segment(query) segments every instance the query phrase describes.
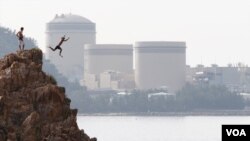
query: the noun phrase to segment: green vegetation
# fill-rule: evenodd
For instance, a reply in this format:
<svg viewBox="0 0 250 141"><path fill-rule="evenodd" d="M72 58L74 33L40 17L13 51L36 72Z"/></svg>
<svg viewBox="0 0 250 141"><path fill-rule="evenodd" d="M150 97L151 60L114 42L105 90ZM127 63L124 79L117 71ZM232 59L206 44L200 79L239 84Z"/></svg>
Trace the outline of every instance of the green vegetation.
<svg viewBox="0 0 250 141"><path fill-rule="evenodd" d="M177 94L177 98L178 102L182 104L185 108L185 110L200 109L240 109L244 108L244 102L243 98L235 93L230 92L226 87L222 86L207 86L209 85L204 86L198 85L196 86L190 85L185 86L182 91Z"/></svg>
<svg viewBox="0 0 250 141"><path fill-rule="evenodd" d="M175 95L156 95L152 96L151 93L158 93L158 90L140 91L134 91L129 95L119 95L115 94L105 95L86 95L78 99L82 99L82 105L79 105L79 112L86 113L119 113L121 112L126 113L133 112L131 113L150 112L189 112L198 110L202 111L211 110L230 110L243 109L245 105L242 97L233 93L229 92L224 86L211 86L191 85L187 85L179 92Z"/></svg>

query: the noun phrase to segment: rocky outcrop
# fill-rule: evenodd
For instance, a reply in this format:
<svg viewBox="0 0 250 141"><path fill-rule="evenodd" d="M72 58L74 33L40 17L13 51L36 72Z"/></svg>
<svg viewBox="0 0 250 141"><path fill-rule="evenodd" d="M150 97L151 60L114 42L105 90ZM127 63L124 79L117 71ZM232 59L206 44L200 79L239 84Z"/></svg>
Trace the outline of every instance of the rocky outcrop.
<svg viewBox="0 0 250 141"><path fill-rule="evenodd" d="M88 135L85 134L83 130L79 130L76 120L77 110L75 109L70 109L70 100L65 95L65 89L56 85L56 81L52 76L48 75L42 71L42 51L38 49L31 49L7 55L4 58L0 60L0 141L85 141L96 140L96 138L90 139Z"/></svg>

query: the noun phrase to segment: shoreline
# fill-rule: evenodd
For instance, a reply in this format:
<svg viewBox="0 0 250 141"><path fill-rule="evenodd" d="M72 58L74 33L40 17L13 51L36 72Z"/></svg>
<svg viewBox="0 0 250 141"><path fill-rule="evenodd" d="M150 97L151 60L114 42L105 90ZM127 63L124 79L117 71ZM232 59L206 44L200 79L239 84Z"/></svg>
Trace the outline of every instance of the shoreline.
<svg viewBox="0 0 250 141"><path fill-rule="evenodd" d="M78 113L78 116L167 116L165 117L170 116L250 116L250 110L219 110L215 111L201 111L183 112L150 112L132 113Z"/></svg>

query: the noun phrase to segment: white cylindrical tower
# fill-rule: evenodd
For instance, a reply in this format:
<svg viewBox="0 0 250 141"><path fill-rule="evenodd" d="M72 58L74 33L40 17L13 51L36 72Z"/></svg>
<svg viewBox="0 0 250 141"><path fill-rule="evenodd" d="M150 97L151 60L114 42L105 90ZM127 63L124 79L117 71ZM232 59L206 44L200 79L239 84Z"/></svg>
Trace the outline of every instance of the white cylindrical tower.
<svg viewBox="0 0 250 141"><path fill-rule="evenodd" d="M83 17L77 15L69 14L63 14L59 16L57 14L53 20L46 24L46 46L45 53L46 59L49 59L52 63L56 65L57 69L70 80L78 80L82 79L82 75L84 63L84 44L96 44L96 31L95 24L89 20ZM62 56L63 54L63 59L59 55L59 49L54 52L47 47L50 46L53 48L60 42L62 36L66 35L66 38L70 36L70 39L62 44L61 48L63 49Z"/></svg>
<svg viewBox="0 0 250 141"><path fill-rule="evenodd" d="M134 83L128 81L131 81L130 77L133 73L133 46L128 44L96 44L98 45L91 44L87 44L89 45L85 45L84 52L84 84L88 89L109 88L113 88L114 83L118 89L119 85L120 86L124 85L124 88ZM114 74L118 74L119 75L114 75ZM126 83L128 82L129 84Z"/></svg>
<svg viewBox="0 0 250 141"><path fill-rule="evenodd" d="M84 49L85 53L84 62L85 62L85 66L84 72L92 74L99 74L107 70L111 70L128 73L131 73L133 69L133 46L128 44L97 44L95 45L91 44L87 44Z"/></svg>
<svg viewBox="0 0 250 141"><path fill-rule="evenodd" d="M136 42L134 46L135 56L135 77L136 87L139 89L152 89L156 88L167 87L170 92L175 92L181 88L185 83L185 77L186 55L186 46L185 42L177 42L157 41L152 42Z"/></svg>

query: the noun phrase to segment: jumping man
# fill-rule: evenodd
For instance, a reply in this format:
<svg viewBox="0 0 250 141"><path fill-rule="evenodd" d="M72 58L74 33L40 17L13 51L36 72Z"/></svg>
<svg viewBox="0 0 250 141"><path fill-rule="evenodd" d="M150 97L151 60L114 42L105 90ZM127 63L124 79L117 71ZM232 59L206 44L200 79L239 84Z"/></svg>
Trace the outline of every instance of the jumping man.
<svg viewBox="0 0 250 141"><path fill-rule="evenodd" d="M59 54L62 58L63 56L61 54L62 50L61 46L64 41L68 41L69 40L69 36L66 40L65 38L65 34L62 38L61 36L61 39L58 45L54 48L53 48L49 46L49 48L53 51L57 50L58 48L60 50Z"/></svg>
<svg viewBox="0 0 250 141"><path fill-rule="evenodd" d="M15 35L18 37L19 43L19 48L20 50L24 50L24 45L25 47L24 41L24 37L23 32L24 28L22 27L21 26L20 31L17 31L19 32Z"/></svg>

